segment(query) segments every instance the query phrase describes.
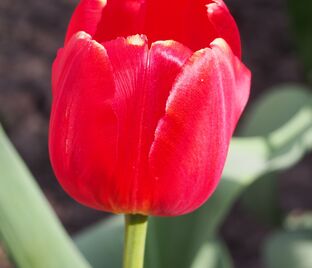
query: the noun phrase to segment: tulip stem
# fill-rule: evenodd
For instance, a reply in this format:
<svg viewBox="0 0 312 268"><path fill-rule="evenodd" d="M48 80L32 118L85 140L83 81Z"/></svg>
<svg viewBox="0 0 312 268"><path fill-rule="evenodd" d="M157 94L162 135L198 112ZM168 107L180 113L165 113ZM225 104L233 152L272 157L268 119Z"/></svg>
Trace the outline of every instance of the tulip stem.
<svg viewBox="0 0 312 268"><path fill-rule="evenodd" d="M143 268L144 262L145 243L147 230L148 218L147 216L139 215L125 215L125 230L124 253L124 261L123 268Z"/></svg>

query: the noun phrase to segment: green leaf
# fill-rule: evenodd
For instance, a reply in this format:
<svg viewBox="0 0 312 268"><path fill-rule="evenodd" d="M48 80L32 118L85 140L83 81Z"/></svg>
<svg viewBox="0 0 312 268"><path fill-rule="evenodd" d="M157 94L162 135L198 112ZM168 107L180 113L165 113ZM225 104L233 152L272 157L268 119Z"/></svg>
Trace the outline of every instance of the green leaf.
<svg viewBox="0 0 312 268"><path fill-rule="evenodd" d="M299 161L306 151L312 148L312 123L311 125L312 111L311 106L307 105L299 109L296 114L284 125L265 136L261 136L245 138L234 138L231 144L229 154L224 172L223 177L216 191L206 204L196 211L190 214L184 216L168 218L157 218L151 217L148 234L147 249L146 268L170 268L174 267L185 268L189 268L197 257L200 250L208 242L215 237L220 225L223 221L231 207L235 199L239 196L241 192L259 177L267 173L289 167ZM98 237L108 227L104 223L98 226ZM104 263L108 262L107 257L101 259L101 255L95 256L100 261L97 263ZM111 243L109 239L105 239L103 234L102 247L107 243ZM99 247L99 243L94 243L94 249ZM117 264L116 259L110 261ZM122 250L119 246L115 251ZM117 233L114 234L118 237Z"/></svg>
<svg viewBox="0 0 312 268"><path fill-rule="evenodd" d="M221 242L215 239L212 239L203 244L197 254L192 264L191 268L232 268L233 266L231 258L227 249L225 245Z"/></svg>
<svg viewBox="0 0 312 268"><path fill-rule="evenodd" d="M118 268L122 266L124 230L124 220L122 216L112 216L108 219L104 220L93 226L87 229L75 236L74 240L76 244L93 268ZM156 233L152 230L153 226L149 226L149 238L147 242L147 248L154 249L146 252L145 262L148 267L153 268L161 267L159 264L157 253L157 247L155 243L158 239L151 237Z"/></svg>
<svg viewBox="0 0 312 268"><path fill-rule="evenodd" d="M257 136L265 136L283 126L303 108L311 106L311 90L304 86L297 84L285 84L271 88L251 106L247 109L239 134L244 137Z"/></svg>
<svg viewBox="0 0 312 268"><path fill-rule="evenodd" d="M124 224L123 217L119 216L113 216L109 219L103 221L81 232L75 239L75 241L78 247L90 263L93 268L117 268L122 266L123 237L124 233ZM202 245L191 267L194 268L231 268L233 267L230 255L225 245L220 240L212 239ZM149 251L146 255L146 267L160 267L157 256L150 256L157 248L153 242L149 246ZM152 230L149 234L153 234Z"/></svg>
<svg viewBox="0 0 312 268"><path fill-rule="evenodd" d="M290 84L272 88L261 98L246 112L246 116L241 129L240 134L243 136L252 136L261 135L265 136L278 127L282 127L287 121L298 113L304 107L308 107L311 103L311 95L308 89L298 85ZM251 212L257 219L273 225L280 225L282 221L282 212L278 205L277 180L277 174L272 172L255 181L243 194L242 199L242 203L247 210Z"/></svg>
<svg viewBox="0 0 312 268"><path fill-rule="evenodd" d="M240 200L243 207L254 216L257 220L269 225L275 226L279 226L282 224L284 215L279 205L278 184L278 175L275 173L270 173L265 175L258 179L253 183L244 191Z"/></svg>
<svg viewBox="0 0 312 268"><path fill-rule="evenodd" d="M75 241L77 245L81 252L82 252L93 268L117 268L122 267L123 235L124 237L124 221L122 216L114 216L109 219L99 223L81 233L76 237Z"/></svg>
<svg viewBox="0 0 312 268"><path fill-rule="evenodd" d="M303 231L293 232L282 231L276 233L270 237L266 243L264 250L264 258L266 265L266 267L271 268L312 268L312 232Z"/></svg>
<svg viewBox="0 0 312 268"><path fill-rule="evenodd" d="M62 227L42 193L33 178L12 146L0 126L0 231L0 236L10 255L18 267L23 268L88 268L90 267L78 251Z"/></svg>

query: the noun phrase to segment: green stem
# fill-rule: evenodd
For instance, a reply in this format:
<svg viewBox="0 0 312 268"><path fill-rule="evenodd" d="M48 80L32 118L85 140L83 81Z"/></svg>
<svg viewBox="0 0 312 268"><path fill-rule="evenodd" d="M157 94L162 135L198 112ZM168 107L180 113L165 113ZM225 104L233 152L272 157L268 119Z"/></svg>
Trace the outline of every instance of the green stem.
<svg viewBox="0 0 312 268"><path fill-rule="evenodd" d="M124 261L123 268L143 268L144 260L145 243L147 230L148 218L147 216L139 215L125 215L125 230L124 253Z"/></svg>

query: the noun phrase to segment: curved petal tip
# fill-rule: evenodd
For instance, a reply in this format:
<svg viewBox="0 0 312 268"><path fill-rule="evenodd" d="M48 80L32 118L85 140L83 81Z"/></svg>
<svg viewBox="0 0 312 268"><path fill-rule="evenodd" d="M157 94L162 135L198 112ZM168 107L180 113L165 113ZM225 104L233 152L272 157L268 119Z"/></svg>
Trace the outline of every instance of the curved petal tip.
<svg viewBox="0 0 312 268"><path fill-rule="evenodd" d="M107 0L81 0L74 12L71 18L67 31L65 40L65 44L70 40L73 35L79 31L83 31L89 33L92 37L95 34L99 23L102 17L102 13L103 9L107 4Z"/></svg>

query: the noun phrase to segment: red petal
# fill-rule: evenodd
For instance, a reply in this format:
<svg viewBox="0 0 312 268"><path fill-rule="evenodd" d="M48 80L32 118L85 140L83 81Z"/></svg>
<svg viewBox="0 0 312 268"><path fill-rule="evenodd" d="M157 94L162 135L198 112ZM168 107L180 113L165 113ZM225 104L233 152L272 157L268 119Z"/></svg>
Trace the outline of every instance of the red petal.
<svg viewBox="0 0 312 268"><path fill-rule="evenodd" d="M150 43L160 40L175 40L189 47L194 51L208 46L216 38L221 38L225 39L232 49L235 55L240 57L241 53L239 33L235 22L233 18L222 0L196 0L192 1L186 0L153 0L149 1L139 0L109 0L103 11L99 21L99 13L96 14L94 21L99 22L94 38L100 42L112 40L120 36L124 37L140 33L147 34ZM92 35L95 33L92 27L92 32L86 31Z"/></svg>
<svg viewBox="0 0 312 268"><path fill-rule="evenodd" d="M240 39L238 30L235 22L222 0L177 0L173 1L161 0L154 0L152 1L147 1L147 12L144 32L148 37L150 41L169 39L175 40L189 47L194 51L203 48L208 47L211 42L216 38L222 38L226 40L236 55L240 57Z"/></svg>
<svg viewBox="0 0 312 268"><path fill-rule="evenodd" d="M139 34L143 33L143 29L145 10L145 0L108 0L107 5L103 11L101 20L94 38L100 42L112 40L116 38L121 36L126 37L132 35Z"/></svg>
<svg viewBox="0 0 312 268"><path fill-rule="evenodd" d="M219 180L224 164L231 136L240 115L248 99L250 84L250 72L232 53L227 44L223 40L219 39L213 42L211 49L206 49L196 52L185 66L182 73L177 78L167 103L165 116L159 122L150 154L150 163L151 171L158 182L155 186L155 202L152 206L156 215L178 215L189 212L197 208L208 198L215 188Z"/></svg>
<svg viewBox="0 0 312 268"><path fill-rule="evenodd" d="M216 37L224 39L230 46L233 52L237 57L241 58L241 48L240 35L237 27L235 22L228 9L222 0L215 0L208 5L208 18L216 33Z"/></svg>
<svg viewBox="0 0 312 268"><path fill-rule="evenodd" d="M74 34L80 31L83 31L93 36L97 30L97 26L102 16L102 11L106 4L106 0L81 0L74 12L70 21L67 32L65 40L65 45L69 41Z"/></svg>
<svg viewBox="0 0 312 268"><path fill-rule="evenodd" d="M117 122L109 101L113 96L115 90L110 63L105 50L101 45L92 40L88 34L79 33L73 36L57 59L52 72L54 93L52 107L49 142L51 161L57 177L65 190L79 202L92 207L102 209L111 209L108 204L103 205L101 194L101 189L107 186L103 186L103 178L109 178L114 170L116 163Z"/></svg>
<svg viewBox="0 0 312 268"><path fill-rule="evenodd" d="M117 212L132 213L141 213L145 214L149 213L152 196L154 179L150 180L148 173L148 155L154 136L154 131L157 125L158 120L163 116L165 109L165 104L174 80L181 69L181 67L191 54L190 50L175 42L170 41L154 43L148 53L147 40L142 36L133 36L126 39L121 38L104 44L113 67L114 78L116 83L116 94L113 103L114 110L118 118L119 131L118 132L118 162L116 170L113 176L115 179L110 191L104 193L110 196L112 204L116 204Z"/></svg>

